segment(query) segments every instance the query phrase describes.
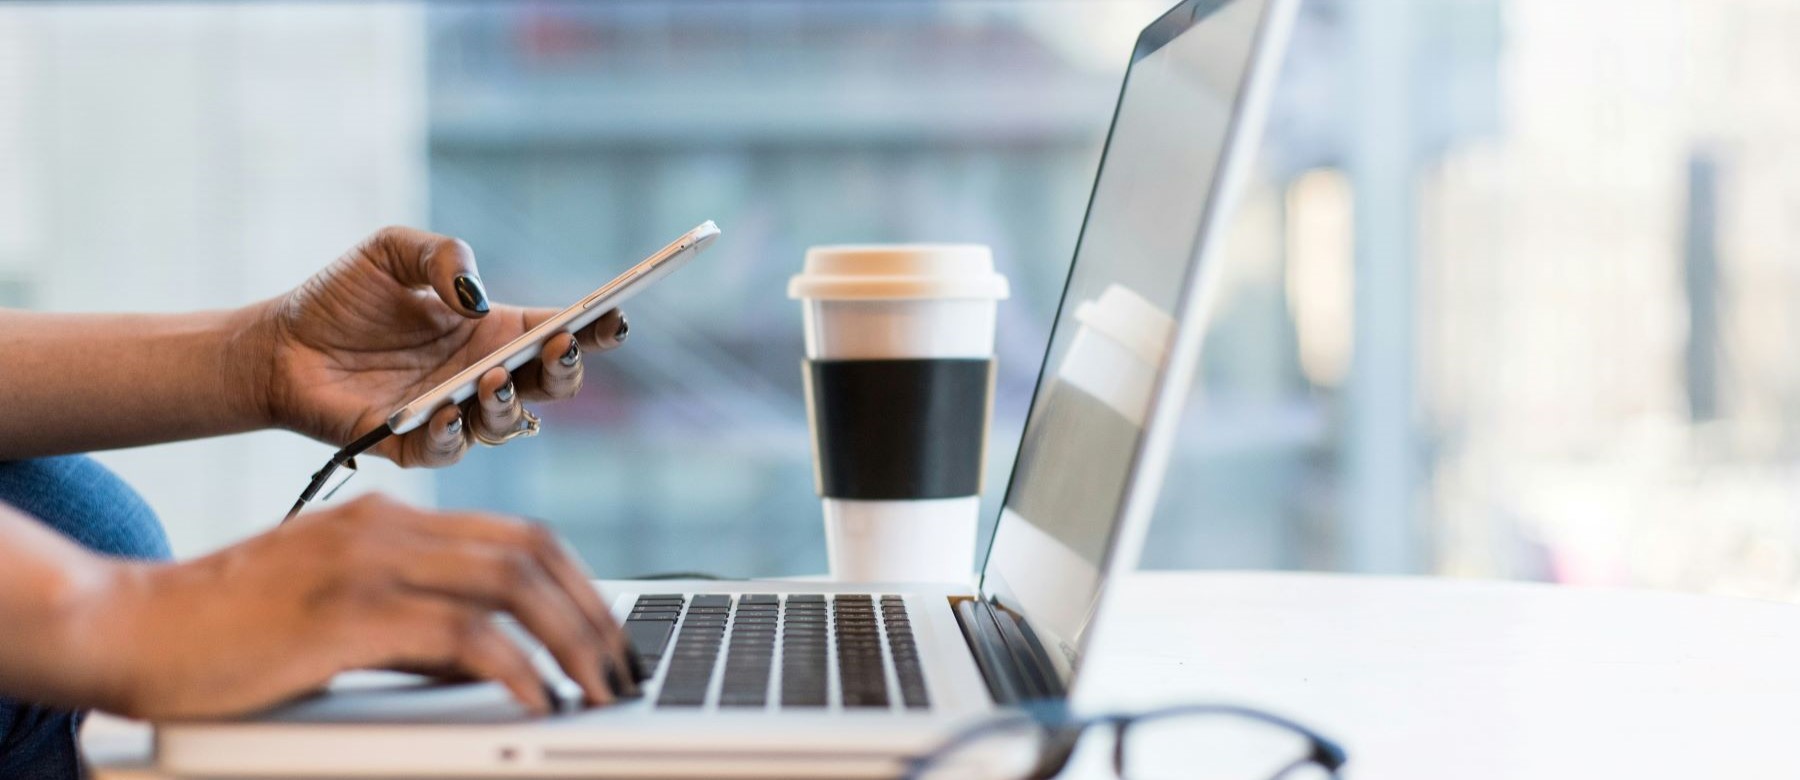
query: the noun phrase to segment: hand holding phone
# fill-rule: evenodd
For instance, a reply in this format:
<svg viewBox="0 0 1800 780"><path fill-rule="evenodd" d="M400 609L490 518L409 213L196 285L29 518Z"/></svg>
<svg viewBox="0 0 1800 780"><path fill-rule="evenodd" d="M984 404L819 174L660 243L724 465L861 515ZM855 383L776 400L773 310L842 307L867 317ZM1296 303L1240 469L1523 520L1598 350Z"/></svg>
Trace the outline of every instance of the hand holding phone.
<svg viewBox="0 0 1800 780"><path fill-rule="evenodd" d="M325 488L342 468L347 475L355 470L354 458L390 437L409 432L425 424L439 408L464 402L474 395L482 375L498 367L512 373L536 357L543 343L561 332L574 333L603 317L658 280L689 261L716 239L721 230L709 219L591 293L393 411L382 426L369 431L339 451L317 473L286 516L290 519L322 492L328 497L344 480Z"/></svg>
<svg viewBox="0 0 1800 780"><path fill-rule="evenodd" d="M423 424L435 410L449 404L460 403L473 396L479 376L496 367L502 367L511 372L533 359L540 344L558 332L573 333L597 320L691 259L715 240L721 231L710 219L562 311L393 412L387 426L394 434L403 434Z"/></svg>

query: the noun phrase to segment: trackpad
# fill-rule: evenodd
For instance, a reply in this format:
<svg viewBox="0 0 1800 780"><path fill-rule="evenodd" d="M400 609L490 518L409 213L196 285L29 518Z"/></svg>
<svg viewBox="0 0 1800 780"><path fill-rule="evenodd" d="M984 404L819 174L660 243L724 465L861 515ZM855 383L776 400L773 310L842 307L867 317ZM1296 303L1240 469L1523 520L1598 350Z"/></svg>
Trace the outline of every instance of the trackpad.
<svg viewBox="0 0 1800 780"><path fill-rule="evenodd" d="M391 672L365 671L338 675L328 691L252 716L252 720L282 722L321 723L351 722L360 723L496 723L528 720L531 716L500 683L483 681L447 683L416 675Z"/></svg>

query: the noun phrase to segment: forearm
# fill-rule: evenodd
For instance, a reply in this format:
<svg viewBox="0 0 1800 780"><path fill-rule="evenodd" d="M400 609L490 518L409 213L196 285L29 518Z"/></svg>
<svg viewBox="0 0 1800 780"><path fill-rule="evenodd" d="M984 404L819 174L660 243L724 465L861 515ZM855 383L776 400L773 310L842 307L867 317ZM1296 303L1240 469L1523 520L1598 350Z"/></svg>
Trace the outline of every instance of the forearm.
<svg viewBox="0 0 1800 780"><path fill-rule="evenodd" d="M94 619L113 590L148 566L105 558L82 548L4 503L0 503L0 626L5 626L5 640L0 642L0 695L69 708L98 707L117 710L125 706L127 683L118 660L103 657L117 643L96 633L102 622Z"/></svg>
<svg viewBox="0 0 1800 780"><path fill-rule="evenodd" d="M240 432L269 425L262 385L269 359L258 306L239 310L185 314L55 314L0 309L0 399L5 399L0 416L0 460L134 446Z"/></svg>

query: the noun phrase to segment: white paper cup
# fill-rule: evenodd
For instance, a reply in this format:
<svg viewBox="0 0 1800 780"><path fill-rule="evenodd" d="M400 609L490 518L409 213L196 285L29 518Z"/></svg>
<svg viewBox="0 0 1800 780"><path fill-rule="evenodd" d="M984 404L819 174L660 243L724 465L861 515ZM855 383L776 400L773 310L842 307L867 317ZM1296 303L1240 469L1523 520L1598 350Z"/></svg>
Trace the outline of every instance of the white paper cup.
<svg viewBox="0 0 1800 780"><path fill-rule="evenodd" d="M967 582L973 572L982 463L992 402L992 371L996 302L1009 294L1005 278L994 271L990 250L978 245L818 246L808 251L804 270L790 282L789 296L802 301L805 331L808 411L815 445L815 477L822 499L831 576L842 581Z"/></svg>

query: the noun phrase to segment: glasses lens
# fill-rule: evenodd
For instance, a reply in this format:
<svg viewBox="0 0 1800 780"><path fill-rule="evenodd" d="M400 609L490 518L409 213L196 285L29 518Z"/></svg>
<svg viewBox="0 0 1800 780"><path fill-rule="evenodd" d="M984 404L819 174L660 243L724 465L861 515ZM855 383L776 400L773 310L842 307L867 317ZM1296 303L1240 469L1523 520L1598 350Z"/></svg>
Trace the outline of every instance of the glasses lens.
<svg viewBox="0 0 1800 780"><path fill-rule="evenodd" d="M1127 780L1321 780L1330 774L1303 760L1311 753L1311 743L1306 737L1290 730L1246 718L1220 715L1174 715L1137 720L1125 730L1122 775Z"/></svg>
<svg viewBox="0 0 1800 780"><path fill-rule="evenodd" d="M996 780L1027 777L1037 765L1045 743L1045 732L1033 722L1022 721L1007 724L954 748L934 754L910 777L922 780Z"/></svg>

